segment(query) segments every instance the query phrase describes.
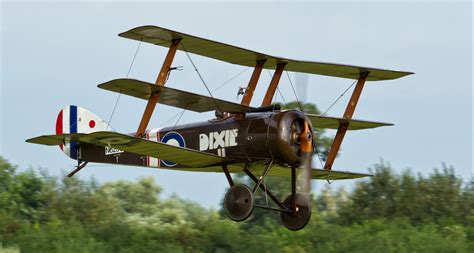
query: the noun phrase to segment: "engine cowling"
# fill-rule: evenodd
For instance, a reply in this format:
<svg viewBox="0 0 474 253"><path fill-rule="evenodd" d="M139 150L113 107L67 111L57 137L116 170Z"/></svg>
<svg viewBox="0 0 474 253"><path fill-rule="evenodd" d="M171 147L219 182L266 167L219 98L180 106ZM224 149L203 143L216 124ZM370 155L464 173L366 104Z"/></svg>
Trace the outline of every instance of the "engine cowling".
<svg viewBox="0 0 474 253"><path fill-rule="evenodd" d="M277 162L282 164L299 166L300 156L301 135L304 130L304 124L307 123L311 132L307 138L313 138L312 134L313 134L311 122L309 120L303 112L296 110L289 110L274 114L268 123L268 148L273 159ZM314 143L312 148L314 151Z"/></svg>

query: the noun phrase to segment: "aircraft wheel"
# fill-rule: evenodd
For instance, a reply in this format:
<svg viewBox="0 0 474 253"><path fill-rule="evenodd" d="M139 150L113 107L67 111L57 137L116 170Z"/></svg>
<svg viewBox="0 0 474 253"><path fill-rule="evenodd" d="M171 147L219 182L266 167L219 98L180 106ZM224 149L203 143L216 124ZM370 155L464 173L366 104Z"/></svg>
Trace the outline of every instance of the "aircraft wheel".
<svg viewBox="0 0 474 253"><path fill-rule="evenodd" d="M309 200L307 196L298 193L295 195L296 201L296 212L280 212L280 218L282 223L286 228L290 230L295 231L299 230L305 227L309 221L311 217L311 205ZM286 207L291 209L293 202L293 196L291 195L286 198L282 204Z"/></svg>
<svg viewBox="0 0 474 253"><path fill-rule="evenodd" d="M253 192L245 185L233 185L228 191L225 196L224 203L224 209L227 216L232 220L238 222L246 220L251 214L253 210L254 204Z"/></svg>

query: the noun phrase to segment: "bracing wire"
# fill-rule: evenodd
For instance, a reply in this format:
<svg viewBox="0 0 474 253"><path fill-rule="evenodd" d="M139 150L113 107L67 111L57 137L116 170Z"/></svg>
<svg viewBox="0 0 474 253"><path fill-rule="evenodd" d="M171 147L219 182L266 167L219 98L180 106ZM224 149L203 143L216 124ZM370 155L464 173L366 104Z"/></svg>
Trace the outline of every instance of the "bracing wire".
<svg viewBox="0 0 474 253"><path fill-rule="evenodd" d="M320 163L322 168L324 168L324 164L321 158L321 156L320 156L318 151L316 150L315 149L316 153L316 154Z"/></svg>
<svg viewBox="0 0 474 253"><path fill-rule="evenodd" d="M322 115L326 115L327 112L342 98L351 88L357 81L358 80L354 80L350 86L333 102L322 114Z"/></svg>
<svg viewBox="0 0 474 253"><path fill-rule="evenodd" d="M286 106L287 103L283 95L278 87L277 86L277 91L281 97L283 101L283 102ZM267 72L269 75L271 79L273 76L270 71L270 70L267 69Z"/></svg>
<svg viewBox="0 0 474 253"><path fill-rule="evenodd" d="M354 80L349 87L345 90L344 91L322 114L322 115L326 115L327 112L343 97L354 85L357 81L358 80ZM319 154L319 152L316 152L317 155L322 167L324 168L324 166L321 158ZM329 184L333 183L332 182L330 178L331 175L329 174L327 179L326 179Z"/></svg>
<svg viewBox="0 0 474 253"><path fill-rule="evenodd" d="M165 125L172 120L177 117L181 114L183 113L181 112L176 113L174 116L171 117L163 123L159 126L161 127Z"/></svg>
<svg viewBox="0 0 474 253"><path fill-rule="evenodd" d="M293 92L295 96L297 102L299 106L301 111L304 112L303 109L303 108L298 98L297 94L295 90L292 82L290 77L288 73L288 71L285 71L291 86Z"/></svg>
<svg viewBox="0 0 474 253"><path fill-rule="evenodd" d="M181 45L183 49L186 54L187 57L193 66L200 79L208 92L214 103L217 111L218 110L219 110L218 106L216 101L203 78L196 66L186 49L185 50L184 44L181 43Z"/></svg>
<svg viewBox="0 0 474 253"><path fill-rule="evenodd" d="M227 84L234 80L245 72L249 70L249 68L244 68L244 69L232 77L225 81L212 91L213 92L215 92L223 87Z"/></svg>
<svg viewBox="0 0 474 253"><path fill-rule="evenodd" d="M142 44L142 40L141 39L137 47L137 48L133 57L127 73L126 76L127 79L129 75L130 74L134 63L140 48L141 44ZM120 91L119 93L114 106L112 112L110 116L107 124L107 128L106 131L109 130L110 124L111 121L113 117L122 93Z"/></svg>
<svg viewBox="0 0 474 253"><path fill-rule="evenodd" d="M114 114L119 101L121 96L121 92L119 93L114 106L111 114L108 121L106 131L108 131L110 127L110 123L112 119Z"/></svg>
<svg viewBox="0 0 474 253"><path fill-rule="evenodd" d="M137 55L139 51L140 47L142 43L142 40L140 40L140 41L137 48L135 53L132 59L132 61L129 68L127 73L126 78L128 78L129 74L130 74L134 63Z"/></svg>
<svg viewBox="0 0 474 253"><path fill-rule="evenodd" d="M278 87L277 86L277 90L280 95L280 96L282 99L285 105L287 104L287 103L283 95Z"/></svg>
<svg viewBox="0 0 474 253"><path fill-rule="evenodd" d="M177 120L172 128L173 131L181 119L183 115L187 109L188 108L184 108L180 114L179 118Z"/></svg>

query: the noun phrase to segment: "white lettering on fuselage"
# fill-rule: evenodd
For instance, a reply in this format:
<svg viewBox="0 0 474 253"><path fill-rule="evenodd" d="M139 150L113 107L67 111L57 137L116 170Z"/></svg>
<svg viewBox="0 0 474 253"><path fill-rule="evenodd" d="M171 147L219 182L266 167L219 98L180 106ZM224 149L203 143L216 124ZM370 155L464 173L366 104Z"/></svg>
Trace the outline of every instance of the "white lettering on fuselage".
<svg viewBox="0 0 474 253"><path fill-rule="evenodd" d="M110 155L117 154L125 152L123 151L115 148L109 147L105 147L105 155Z"/></svg>
<svg viewBox="0 0 474 253"><path fill-rule="evenodd" d="M208 134L200 134L199 137L199 141L200 151L210 150L215 149L229 147L237 146L237 143L236 138L238 134L238 129L229 129L231 130L226 130L219 132L212 132Z"/></svg>

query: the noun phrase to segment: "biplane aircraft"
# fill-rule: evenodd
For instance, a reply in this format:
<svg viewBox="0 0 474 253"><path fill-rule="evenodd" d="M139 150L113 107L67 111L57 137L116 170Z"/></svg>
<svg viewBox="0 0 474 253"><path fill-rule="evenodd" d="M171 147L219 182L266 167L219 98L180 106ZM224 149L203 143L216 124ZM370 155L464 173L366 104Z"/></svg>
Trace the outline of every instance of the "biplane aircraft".
<svg viewBox="0 0 474 253"><path fill-rule="evenodd" d="M99 88L131 96L148 101L137 130L130 134L116 133L106 122L87 110L74 105L67 106L59 112L56 123L56 134L30 138L27 142L46 145L57 145L71 158L77 160L78 166L69 176L84 168L88 162L128 165L197 172L223 172L230 186L224 200L224 210L232 221L244 221L249 217L255 207L278 211L283 225L290 230L299 230L306 226L311 216L311 205L308 197L311 179L339 180L365 177L369 174L332 170L334 161L347 131L389 126L393 124L351 119L366 81L380 81L400 78L414 73L409 72L327 63L295 60L269 55L155 26L142 26L126 31L118 36L169 48L155 83L129 79L117 79L100 84ZM177 49L230 63L254 68L244 93L240 104L189 92L165 86ZM351 79L356 82L352 96L342 117L333 117L309 114L299 110L281 110L279 106L271 104L283 70ZM147 130L148 124L157 103L201 113L216 110L216 117L207 121L158 129L152 128ZM313 138L313 128L338 129L323 168L319 169L313 168L311 162L315 145ZM263 182L266 176L283 176L291 179L291 191L285 200L279 200ZM263 69L275 69L271 81L260 106L254 107L250 105L258 80ZM255 183L252 188L241 184L234 184L231 173L246 173ZM259 188L273 200L274 206L254 204L254 195ZM304 178L301 189L297 187L297 176Z"/></svg>

